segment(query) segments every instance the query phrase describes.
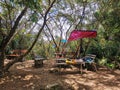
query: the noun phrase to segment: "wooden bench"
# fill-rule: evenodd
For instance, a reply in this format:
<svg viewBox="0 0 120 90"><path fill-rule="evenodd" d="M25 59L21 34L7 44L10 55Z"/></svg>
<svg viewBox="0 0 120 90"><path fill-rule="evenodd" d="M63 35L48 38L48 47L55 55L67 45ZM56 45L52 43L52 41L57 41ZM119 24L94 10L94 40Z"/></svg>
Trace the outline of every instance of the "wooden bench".
<svg viewBox="0 0 120 90"><path fill-rule="evenodd" d="M84 60L85 64L85 65L89 64L94 67L94 70L97 71L97 69L95 61L96 55L91 54L87 54L86 56L82 58ZM88 61L87 59L88 57ZM92 60L89 60L90 59Z"/></svg>

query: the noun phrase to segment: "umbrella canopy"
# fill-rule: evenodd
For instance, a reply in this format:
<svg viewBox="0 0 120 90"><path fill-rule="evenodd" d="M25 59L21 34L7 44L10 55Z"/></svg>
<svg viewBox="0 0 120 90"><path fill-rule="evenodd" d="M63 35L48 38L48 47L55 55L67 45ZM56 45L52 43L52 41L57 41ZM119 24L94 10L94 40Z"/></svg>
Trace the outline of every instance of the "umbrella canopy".
<svg viewBox="0 0 120 90"><path fill-rule="evenodd" d="M97 32L92 30L93 31L89 30L73 30L70 35L68 39L68 41L76 40L82 38L93 38L97 36Z"/></svg>

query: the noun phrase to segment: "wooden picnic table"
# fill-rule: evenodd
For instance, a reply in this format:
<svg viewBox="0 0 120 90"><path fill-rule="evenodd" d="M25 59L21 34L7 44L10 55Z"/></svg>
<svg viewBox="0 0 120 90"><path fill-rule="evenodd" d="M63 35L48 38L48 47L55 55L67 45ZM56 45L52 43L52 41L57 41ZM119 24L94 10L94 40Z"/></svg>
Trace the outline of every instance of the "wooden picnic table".
<svg viewBox="0 0 120 90"><path fill-rule="evenodd" d="M60 67L61 69L62 67L71 65L76 67L79 68L80 72L81 70L81 75L83 70L82 65L85 64L83 60L81 59L77 60L75 59L73 59L77 61L71 61L73 60L67 61L69 59L65 58L58 58L57 60L56 58L56 63L55 63L57 67L58 65L60 71Z"/></svg>
<svg viewBox="0 0 120 90"><path fill-rule="evenodd" d="M16 58L20 56L21 55L25 54L27 51L28 50L23 50L17 49L19 50L15 49L17 50L12 50L12 54L6 55L6 58L11 60ZM24 61L24 58L21 60Z"/></svg>
<svg viewBox="0 0 120 90"><path fill-rule="evenodd" d="M9 60L14 59L20 56L21 55L15 54L9 54L11 55L6 55L7 59L11 59Z"/></svg>
<svg viewBox="0 0 120 90"><path fill-rule="evenodd" d="M96 56L97 55L89 54L88 54L84 57L79 59L75 59L61 58L56 58L56 66L59 66L57 67L62 68L63 65L63 67L66 66L71 65L76 67L80 69L78 70L81 70L81 74L82 74L83 68L83 66L85 66L89 64L91 66L93 66L95 71L97 71L97 69L96 64L94 60Z"/></svg>

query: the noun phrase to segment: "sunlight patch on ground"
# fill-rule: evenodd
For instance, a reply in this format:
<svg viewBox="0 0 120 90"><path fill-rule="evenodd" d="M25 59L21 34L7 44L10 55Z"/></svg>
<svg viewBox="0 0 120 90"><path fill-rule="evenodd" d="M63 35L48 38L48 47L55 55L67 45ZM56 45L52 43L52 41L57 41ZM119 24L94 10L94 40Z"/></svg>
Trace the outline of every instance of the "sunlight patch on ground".
<svg viewBox="0 0 120 90"><path fill-rule="evenodd" d="M120 90L119 87L114 87L116 86L112 87L114 86L107 86L103 84L98 84L98 86L94 87L93 90Z"/></svg>
<svg viewBox="0 0 120 90"><path fill-rule="evenodd" d="M34 84L32 83L28 83L30 84L25 85L25 87L28 87Z"/></svg>
<svg viewBox="0 0 120 90"><path fill-rule="evenodd" d="M22 65L20 65L15 68L20 69L26 68Z"/></svg>
<svg viewBox="0 0 120 90"><path fill-rule="evenodd" d="M28 68L24 68L21 70L28 71L32 71L32 69Z"/></svg>
<svg viewBox="0 0 120 90"><path fill-rule="evenodd" d="M23 77L23 80L29 80L34 76L32 75L26 75L24 79Z"/></svg>
<svg viewBox="0 0 120 90"><path fill-rule="evenodd" d="M0 81L0 84L3 84L4 82L5 81Z"/></svg>
<svg viewBox="0 0 120 90"><path fill-rule="evenodd" d="M116 74L120 74L120 70L116 70L114 71Z"/></svg>
<svg viewBox="0 0 120 90"><path fill-rule="evenodd" d="M37 79L40 79L40 76L39 75L35 75L36 80Z"/></svg>
<svg viewBox="0 0 120 90"><path fill-rule="evenodd" d="M72 79L65 79L65 82L71 86L76 90L79 88L76 82Z"/></svg>
<svg viewBox="0 0 120 90"><path fill-rule="evenodd" d="M33 90L34 90L35 87L33 83L31 82L29 83L24 85L23 87L31 87L32 89Z"/></svg>

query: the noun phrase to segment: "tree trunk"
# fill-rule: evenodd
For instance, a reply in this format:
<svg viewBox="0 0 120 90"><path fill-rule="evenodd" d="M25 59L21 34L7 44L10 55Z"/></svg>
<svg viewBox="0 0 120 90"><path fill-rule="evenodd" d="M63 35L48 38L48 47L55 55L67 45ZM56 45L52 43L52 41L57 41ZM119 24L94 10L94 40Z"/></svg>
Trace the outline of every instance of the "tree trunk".
<svg viewBox="0 0 120 90"><path fill-rule="evenodd" d="M23 58L23 56L21 56L17 58L7 64L6 63L6 67L5 65L3 71L6 72L8 71L11 66L18 62L21 62Z"/></svg>
<svg viewBox="0 0 120 90"><path fill-rule="evenodd" d="M5 50L7 46L13 38L14 35L16 31L17 27L18 26L20 21L26 12L27 11L27 7L25 7L21 12L17 18L14 25L11 29L9 34L7 34L9 35L4 38L3 39L1 43L0 44L0 76L4 76L3 75L5 71L4 70L4 64L5 54Z"/></svg>
<svg viewBox="0 0 120 90"><path fill-rule="evenodd" d="M2 77L4 73L3 69L4 67L4 59L5 55L4 52L0 52L0 77ZM1 49L1 51L2 51L2 50Z"/></svg>

